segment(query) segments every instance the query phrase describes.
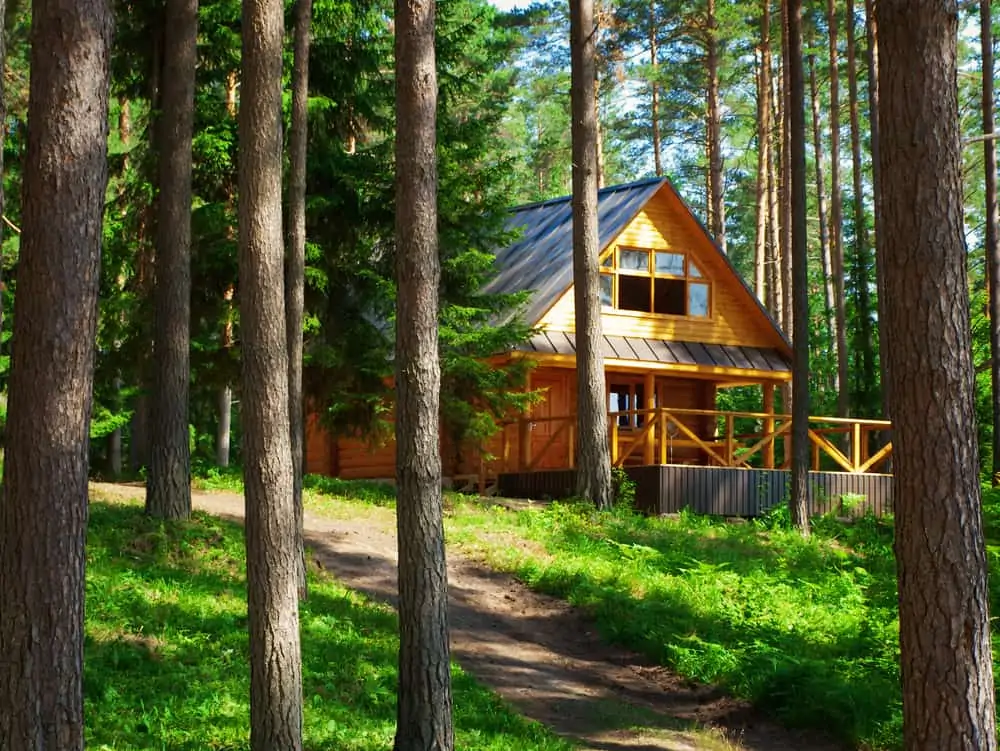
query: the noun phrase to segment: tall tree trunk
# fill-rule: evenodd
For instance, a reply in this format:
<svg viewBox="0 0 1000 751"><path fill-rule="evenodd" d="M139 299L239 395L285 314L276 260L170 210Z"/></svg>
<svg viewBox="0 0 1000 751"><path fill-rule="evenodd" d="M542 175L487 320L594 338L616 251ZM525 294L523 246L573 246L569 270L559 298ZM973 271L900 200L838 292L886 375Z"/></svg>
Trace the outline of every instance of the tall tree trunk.
<svg viewBox="0 0 1000 751"><path fill-rule="evenodd" d="M103 210L107 180L108 94L112 12L107 0L35 0L32 5L31 70L23 193L23 220L15 308L5 465L0 506L0 738L5 751L83 750L84 746L83 703L84 572L88 489L89 426L92 398Z"/></svg>
<svg viewBox="0 0 1000 751"><path fill-rule="evenodd" d="M998 214L996 141L991 137L995 131L994 90L994 62L992 28L992 14L989 0L980 0L980 13L982 70L982 108L983 134L988 137L983 141L984 154L986 219L985 236L985 252L989 283L990 333L993 437L992 464L992 480L994 485L1000 484L1000 393L1000 238L1000 218Z"/></svg>
<svg viewBox="0 0 1000 751"><path fill-rule="evenodd" d="M770 0L762 0L760 23L760 63L757 83L758 151L756 203L757 212L756 219L754 291L758 299L765 300L766 273L768 256L768 225L770 217L769 205L770 197L769 183L771 159L772 120L771 113L771 60L770 37L771 15Z"/></svg>
<svg viewBox="0 0 1000 751"><path fill-rule="evenodd" d="M855 27L855 8L853 0L847 0L847 39L849 98L849 110L851 133L854 229L855 236L854 271L854 284L856 297L857 323L854 349L860 358L861 365L856 409L860 408L860 414L871 415L873 410L872 395L876 378L876 361L874 351L874 337L871 296L869 286L870 244L864 207L861 140L858 97L857 50Z"/></svg>
<svg viewBox="0 0 1000 751"><path fill-rule="evenodd" d="M791 87L788 57L790 24L788 0L781 0L783 49L782 74L779 80L779 95L780 187L779 191L780 205L780 259L782 299L782 326L790 338L794 337L792 289L792 213L791 188L790 91ZM786 386L782 386L782 392L785 397L784 407L787 411L791 395Z"/></svg>
<svg viewBox="0 0 1000 751"><path fill-rule="evenodd" d="M198 0L167 0L165 7L165 40L163 62L162 114L157 117L158 138L159 188L157 199L156 270L154 329L154 348L155 356L150 463L146 497L146 513L157 518L186 519L191 513L189 430L188 426L191 272L192 154L195 76L197 56Z"/></svg>
<svg viewBox="0 0 1000 751"><path fill-rule="evenodd" d="M609 508L612 502L612 492L604 366L601 349L602 335L599 292L599 245L597 203L597 125L594 106L595 54L593 0L570 0L571 39L571 72L572 143L574 292L577 341L577 387L578 399L577 494L601 508Z"/></svg>
<svg viewBox="0 0 1000 751"><path fill-rule="evenodd" d="M715 0L707 0L706 38L707 108L707 132L709 171L709 204L710 230L720 249L726 253L725 210L724 193L719 70L718 25L715 10Z"/></svg>
<svg viewBox="0 0 1000 751"><path fill-rule="evenodd" d="M220 387L217 400L219 410L216 440L216 462L219 467L229 467L231 451L231 434L233 395L231 384L227 382ZM221 336L221 346L224 351L228 351L233 345L234 322L235 312L233 303L235 291L234 286L229 284L224 292L224 318ZM228 73L226 80L226 108L228 116L235 119L237 115L237 98L238 72L233 70ZM227 217L232 215L232 209L235 203L235 188L230 181L226 188ZM226 229L227 237L231 240L236 238L236 228L230 224Z"/></svg>
<svg viewBox="0 0 1000 751"><path fill-rule="evenodd" d="M791 467L791 496L789 504L792 521L805 537L809 535L808 477L810 460L809 419L809 354L808 263L806 215L806 136L803 53L802 48L802 0L788 0L788 45L786 55L789 86L789 128L791 231L793 334L792 462Z"/></svg>
<svg viewBox="0 0 1000 751"><path fill-rule="evenodd" d="M290 439L293 469L293 498L299 553L298 585L300 598L304 599L307 594L307 586L303 529L304 414L302 378L303 355L304 280L306 232L306 178L307 158L309 54L312 0L296 0L292 106L290 139L289 238L285 286L289 367L289 395Z"/></svg>
<svg viewBox="0 0 1000 751"><path fill-rule="evenodd" d="M881 394L882 418L888 420L891 415L889 404L887 384L889 380L885 337L881 334L882 326L885 317L884 306L885 299L883 274L884 262L884 250L882 240L884 233L882 227L883 222L880 161L878 54L878 41L877 22L874 12L874 0L865 0L867 48L866 53L866 63L868 71L868 88L869 149L871 158L871 177L873 206L876 290L878 294L879 348L879 381L881 385Z"/></svg>
<svg viewBox="0 0 1000 751"><path fill-rule="evenodd" d="M843 244L843 217L840 172L840 126L839 67L837 34L838 22L835 0L827 0L827 17L829 32L830 100L830 162L831 166L830 241L834 284L835 344L837 367L837 412L840 417L846 417L850 410L849 375L846 329L845 275Z"/></svg>
<svg viewBox="0 0 1000 751"><path fill-rule="evenodd" d="M884 216L885 332L889 362L891 410L894 417L895 514L904 746L910 751L991 750L997 749L987 578L979 479L962 196L962 170L957 87L957 5L929 0L880 0L876 5L880 35L880 152Z"/></svg>
<svg viewBox="0 0 1000 751"><path fill-rule="evenodd" d="M820 106L815 67L815 56L810 54L809 61L811 102L812 102L812 130L817 199L817 210L820 239L820 255L823 278L825 323L827 331L827 342L832 345L834 341L835 323L833 319L833 304L834 294L830 256L829 239L826 222L827 218L820 117Z"/></svg>
<svg viewBox="0 0 1000 751"><path fill-rule="evenodd" d="M282 95L283 7L281 0L243 0L242 68L239 119L239 280L243 397L241 407L243 435L251 692L251 750L258 751L302 749L302 700L297 581L299 553L292 500L292 470L288 408L288 369L283 284L281 99Z"/></svg>
<svg viewBox="0 0 1000 751"><path fill-rule="evenodd" d="M651 79L651 118L654 164L655 173L657 177L663 176L662 155L662 140L660 124L659 103L659 77L657 37L658 27L656 11L656 0L649 0L649 19L648 38L650 47Z"/></svg>
<svg viewBox="0 0 1000 751"><path fill-rule="evenodd" d="M396 271L397 293L396 369L397 520L399 555L399 610L400 638L398 708L394 751L450 751L454 746L448 629L448 589L442 513L442 472L439 441L440 366L438 356L438 290L440 275L437 228L437 199L436 138L437 88L435 45L435 3L431 0L395 0L396 103Z"/></svg>

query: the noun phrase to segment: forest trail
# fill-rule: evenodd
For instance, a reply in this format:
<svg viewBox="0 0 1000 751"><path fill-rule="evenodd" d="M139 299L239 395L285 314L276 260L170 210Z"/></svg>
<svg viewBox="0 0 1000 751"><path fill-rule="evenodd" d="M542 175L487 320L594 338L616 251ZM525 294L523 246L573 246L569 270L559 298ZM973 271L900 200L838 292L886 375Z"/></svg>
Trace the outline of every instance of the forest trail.
<svg viewBox="0 0 1000 751"><path fill-rule="evenodd" d="M844 748L828 741L782 728L764 720L746 703L710 686L696 685L630 651L603 643L587 617L561 600L533 592L511 576L496 572L449 547L448 565L452 654L464 669L508 701L519 713L543 724L586 749L596 751L830 751ZM394 513L388 508L359 508L356 516L344 518L305 512L306 541L315 564L355 590L395 606L397 589ZM234 492L192 492L196 509L242 522L244 507L243 496ZM92 496L99 499L142 499L142 486L92 482Z"/></svg>

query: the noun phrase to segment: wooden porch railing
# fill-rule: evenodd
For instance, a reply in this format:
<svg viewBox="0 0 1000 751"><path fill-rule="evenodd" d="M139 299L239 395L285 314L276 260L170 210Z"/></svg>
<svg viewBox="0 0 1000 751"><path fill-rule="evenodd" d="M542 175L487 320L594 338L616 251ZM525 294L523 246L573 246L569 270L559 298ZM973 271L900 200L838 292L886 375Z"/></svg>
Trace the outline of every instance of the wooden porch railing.
<svg viewBox="0 0 1000 751"><path fill-rule="evenodd" d="M776 443L790 436L791 417L781 414L660 407L608 413L610 450L613 466L665 464L702 464L725 467L757 467L787 469L790 461L786 450L783 462L776 461ZM508 423L502 432L499 453L484 470L494 476L500 472L530 471L542 468L573 468L575 464L576 415L524 418ZM892 429L890 421L827 417L809 417L809 436L812 447L812 470L829 469L851 473L876 472L892 455L892 443L888 442L874 448L873 434L884 434ZM518 447L517 456L512 456L512 443L516 435Z"/></svg>

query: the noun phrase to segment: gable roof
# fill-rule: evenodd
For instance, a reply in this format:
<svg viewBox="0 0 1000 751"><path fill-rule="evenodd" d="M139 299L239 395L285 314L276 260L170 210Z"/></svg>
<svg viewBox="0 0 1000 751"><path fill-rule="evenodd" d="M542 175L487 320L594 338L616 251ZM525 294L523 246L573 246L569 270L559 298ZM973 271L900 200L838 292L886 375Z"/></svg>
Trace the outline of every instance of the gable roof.
<svg viewBox="0 0 1000 751"><path fill-rule="evenodd" d="M523 232L515 242L497 251L496 260L497 275L483 288L486 292L508 294L529 290L533 292L525 312L526 323L534 326L573 282L572 195L512 208L506 223L506 230ZM639 213L659 190L666 186L702 233L736 280L790 350L791 344L784 332L704 226L668 179L659 177L603 188L598 193L599 252L603 252Z"/></svg>
<svg viewBox="0 0 1000 751"><path fill-rule="evenodd" d="M518 240L497 252L497 275L484 288L485 292L507 294L531 290L533 294L526 310L526 322L533 326L573 281L572 234L572 196L566 196L546 201L512 208L505 229L513 231L524 229ZM598 193L599 246L602 251L614 240L665 182L665 178L656 178L602 189Z"/></svg>

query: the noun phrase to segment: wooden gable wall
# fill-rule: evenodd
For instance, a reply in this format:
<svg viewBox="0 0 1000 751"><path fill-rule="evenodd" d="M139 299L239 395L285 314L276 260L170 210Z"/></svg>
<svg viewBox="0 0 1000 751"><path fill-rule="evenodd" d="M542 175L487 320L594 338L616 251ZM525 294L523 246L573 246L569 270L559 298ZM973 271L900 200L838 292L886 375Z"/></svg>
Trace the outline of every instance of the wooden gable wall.
<svg viewBox="0 0 1000 751"><path fill-rule="evenodd" d="M785 350L787 346L715 248L701 227L668 186L664 185L608 247L624 246L648 249L683 251L692 255L712 282L712 314L708 319L636 313L629 311L605 311L602 315L603 333L609 335L634 336L683 341L779 348ZM539 326L551 330L571 332L575 330L574 290L572 285L539 320Z"/></svg>

